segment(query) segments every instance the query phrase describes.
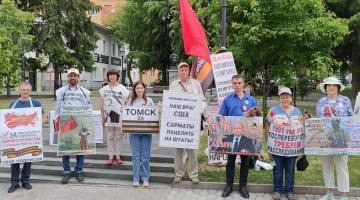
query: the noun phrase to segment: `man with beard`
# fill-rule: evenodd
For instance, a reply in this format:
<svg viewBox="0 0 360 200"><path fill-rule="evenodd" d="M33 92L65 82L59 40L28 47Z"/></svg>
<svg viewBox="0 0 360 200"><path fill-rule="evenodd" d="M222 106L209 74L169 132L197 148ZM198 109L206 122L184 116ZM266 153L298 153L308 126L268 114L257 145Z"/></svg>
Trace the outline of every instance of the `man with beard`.
<svg viewBox="0 0 360 200"><path fill-rule="evenodd" d="M60 114L60 106L75 106L90 105L90 94L91 92L77 84L79 79L79 71L73 68L68 70L68 77L69 85L63 86L65 87L59 88L56 92L57 101L56 104L56 115ZM64 175L61 181L63 183L68 183L71 176L70 160L70 156L62 156L63 164L64 169L63 174ZM82 176L84 160L84 155L76 155L76 159L77 163L75 168L76 178L78 182L84 181L83 174Z"/></svg>

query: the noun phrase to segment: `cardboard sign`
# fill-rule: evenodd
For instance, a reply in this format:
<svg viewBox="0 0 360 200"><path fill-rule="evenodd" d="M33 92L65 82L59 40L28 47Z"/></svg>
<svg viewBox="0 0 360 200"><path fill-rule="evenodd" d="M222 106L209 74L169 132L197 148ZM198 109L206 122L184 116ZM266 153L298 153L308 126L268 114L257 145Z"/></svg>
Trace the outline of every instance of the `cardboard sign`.
<svg viewBox="0 0 360 200"><path fill-rule="evenodd" d="M1 164L9 164L30 162L34 162L43 161L43 154L42 131L42 108L38 107L31 108L26 108L4 109L0 110L0 123L1 145Z"/></svg>
<svg viewBox="0 0 360 200"><path fill-rule="evenodd" d="M335 117L333 118L311 118L306 120L305 125L305 135L306 133L305 142L306 142L305 151L306 154L317 155L360 155L360 133L360 117L341 117L337 118Z"/></svg>
<svg viewBox="0 0 360 200"><path fill-rule="evenodd" d="M221 107L216 101L216 103L212 102L208 102L207 105L207 107L205 109L205 114L204 114L207 119L207 122L206 120L205 125L209 125L213 120L214 119L213 116L215 116L219 114L219 111Z"/></svg>
<svg viewBox="0 0 360 200"><path fill-rule="evenodd" d="M160 140L159 146L166 147L180 148L193 149L199 149L200 131L201 118L202 100L202 94L197 94L178 92L164 91L163 98L163 106L161 119Z"/></svg>
<svg viewBox="0 0 360 200"><path fill-rule="evenodd" d="M58 155L77 155L96 154L95 133L93 117L93 111L91 105L84 106L61 106L60 111L60 128L58 136L59 145L58 146Z"/></svg>
<svg viewBox="0 0 360 200"><path fill-rule="evenodd" d="M209 142L209 153L243 154L241 155L262 155L262 145L263 117L251 117L229 116L214 116L213 121L209 126L210 127Z"/></svg>
<svg viewBox="0 0 360 200"><path fill-rule="evenodd" d="M212 64L212 68L214 75L215 82L216 84L217 94L219 105L221 105L225 97L226 97L231 94L234 90L231 86L232 77L237 74L236 68L233 56L231 52L225 52L227 53L216 54L210 55L211 60Z"/></svg>
<svg viewBox="0 0 360 200"><path fill-rule="evenodd" d="M138 107L134 106L126 106L128 107L124 107L123 112L122 129L124 133L138 133L142 134L153 133L159 133L159 122L160 116L159 111L159 107L151 106Z"/></svg>
<svg viewBox="0 0 360 200"><path fill-rule="evenodd" d="M303 155L304 153L305 139L305 131L303 126L302 125L298 126L284 126L278 125L271 123L269 130L269 135L267 143L267 149L268 153L276 155L289 157L294 156Z"/></svg>

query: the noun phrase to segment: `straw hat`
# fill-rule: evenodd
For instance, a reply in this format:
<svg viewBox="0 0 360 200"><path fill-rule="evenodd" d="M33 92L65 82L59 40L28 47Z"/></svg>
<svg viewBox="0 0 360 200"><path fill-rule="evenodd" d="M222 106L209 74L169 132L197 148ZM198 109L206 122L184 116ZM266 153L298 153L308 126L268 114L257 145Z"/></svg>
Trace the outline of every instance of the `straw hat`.
<svg viewBox="0 0 360 200"><path fill-rule="evenodd" d="M345 88L345 86L335 77L329 77L325 79L324 78L323 83L320 84L320 90L325 94L327 94L326 90L325 92L325 87L323 87L327 84L336 84L341 86L340 91L340 92L344 90Z"/></svg>

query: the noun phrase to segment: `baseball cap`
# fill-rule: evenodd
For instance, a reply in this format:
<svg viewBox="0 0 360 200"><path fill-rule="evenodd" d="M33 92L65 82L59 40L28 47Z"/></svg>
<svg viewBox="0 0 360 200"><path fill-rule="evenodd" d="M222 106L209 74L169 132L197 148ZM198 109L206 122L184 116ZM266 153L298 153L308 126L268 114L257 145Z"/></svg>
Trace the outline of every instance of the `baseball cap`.
<svg viewBox="0 0 360 200"><path fill-rule="evenodd" d="M292 95L292 94L291 90L287 87L284 87L280 89L278 95L279 93L279 96L282 94L286 93Z"/></svg>
<svg viewBox="0 0 360 200"><path fill-rule="evenodd" d="M179 68L182 66L186 66L190 68L188 64L185 62L183 62L179 64L178 67Z"/></svg>
<svg viewBox="0 0 360 200"><path fill-rule="evenodd" d="M74 68L72 68L68 70L68 74L73 73L75 73L79 75L79 70Z"/></svg>

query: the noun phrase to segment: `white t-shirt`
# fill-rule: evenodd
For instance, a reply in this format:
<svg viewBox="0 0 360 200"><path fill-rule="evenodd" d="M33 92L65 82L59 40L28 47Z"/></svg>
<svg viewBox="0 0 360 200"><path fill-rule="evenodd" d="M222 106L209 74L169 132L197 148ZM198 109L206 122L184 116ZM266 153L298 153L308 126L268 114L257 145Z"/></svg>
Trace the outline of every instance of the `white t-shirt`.
<svg viewBox="0 0 360 200"><path fill-rule="evenodd" d="M125 105L125 101L128 96L129 96L129 92L128 91L123 85L119 84L118 86L110 88L110 85L105 86L98 91L103 99L104 105L104 111L106 122L105 121L105 126L114 126L121 127L121 116L120 107Z"/></svg>

